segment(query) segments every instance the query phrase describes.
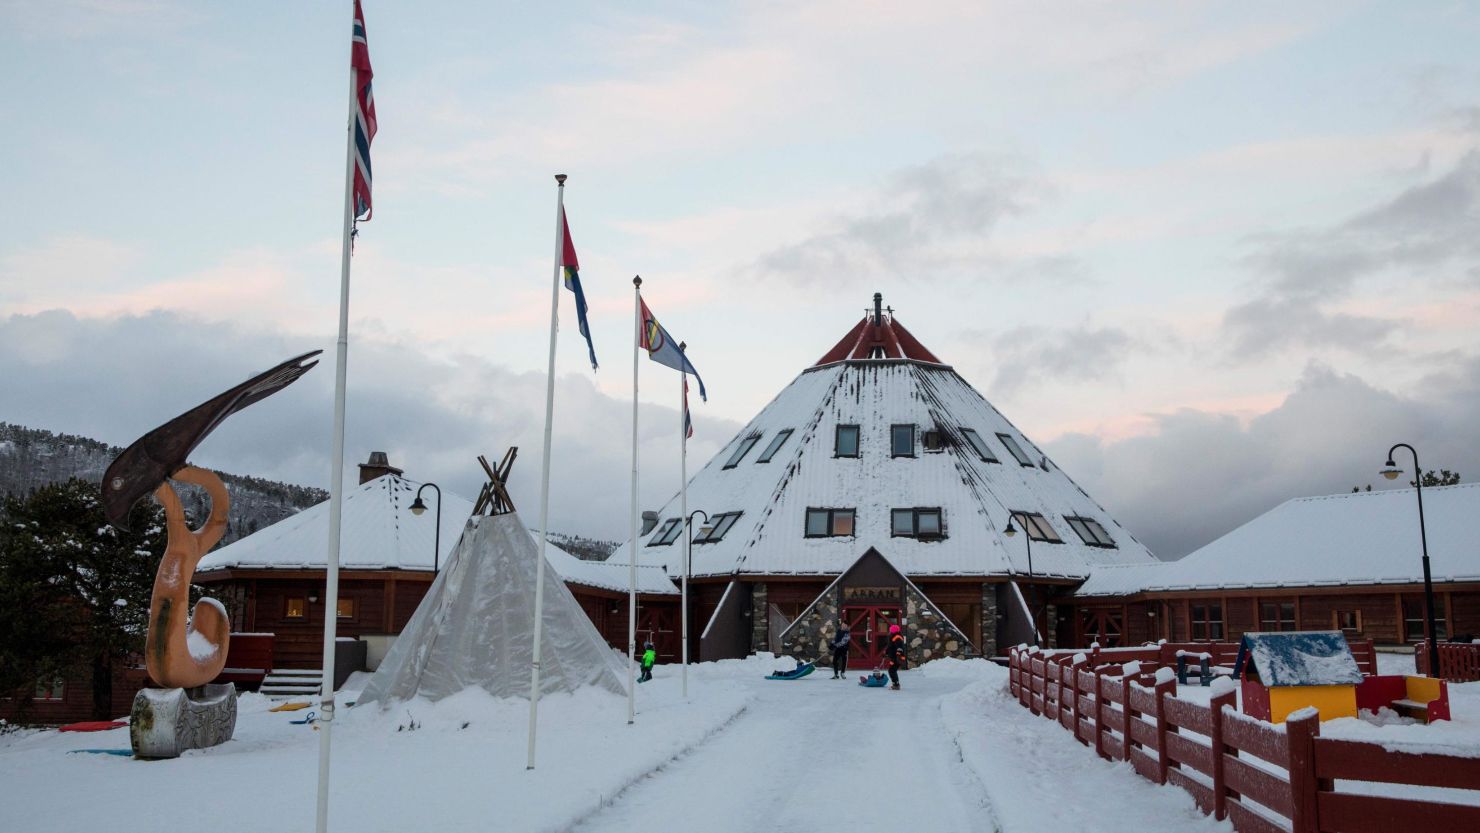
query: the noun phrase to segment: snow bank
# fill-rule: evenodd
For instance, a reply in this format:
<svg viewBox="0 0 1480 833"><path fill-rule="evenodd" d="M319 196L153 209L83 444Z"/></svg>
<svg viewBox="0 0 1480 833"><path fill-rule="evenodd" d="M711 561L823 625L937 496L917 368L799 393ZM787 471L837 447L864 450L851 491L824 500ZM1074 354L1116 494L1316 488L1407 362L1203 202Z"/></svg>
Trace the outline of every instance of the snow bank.
<svg viewBox="0 0 1480 833"><path fill-rule="evenodd" d="M963 762L973 769L987 791L1001 833L1036 833L1047 830L1167 832L1232 831L1232 825L1201 814L1188 793L1176 787L1155 785L1139 776L1128 764L1105 762L1053 721L1034 716L1009 695L1006 684L1007 670L993 666L986 679L942 701L942 713L948 728L956 737Z"/></svg>

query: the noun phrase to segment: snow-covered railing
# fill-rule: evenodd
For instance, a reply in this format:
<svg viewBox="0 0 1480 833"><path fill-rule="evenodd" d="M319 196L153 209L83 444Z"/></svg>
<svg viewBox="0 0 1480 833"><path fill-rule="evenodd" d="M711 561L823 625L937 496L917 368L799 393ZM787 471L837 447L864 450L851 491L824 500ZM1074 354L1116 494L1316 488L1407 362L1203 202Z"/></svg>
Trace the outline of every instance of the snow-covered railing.
<svg viewBox="0 0 1480 833"><path fill-rule="evenodd" d="M1382 744L1320 737L1320 721L1315 709L1300 710L1279 727L1238 713L1232 680L1216 681L1208 706L1177 698L1175 674L1166 666L1148 674L1140 661L1094 666L1090 655L1019 647L1009 651L1010 691L1032 713L1056 721L1104 758L1129 762L1138 774L1159 784L1175 784L1188 792L1204 812L1229 820L1240 833L1392 833L1399 830L1480 830L1480 757L1389 751ZM1470 790L1468 805L1338 790L1354 781L1418 787Z"/></svg>

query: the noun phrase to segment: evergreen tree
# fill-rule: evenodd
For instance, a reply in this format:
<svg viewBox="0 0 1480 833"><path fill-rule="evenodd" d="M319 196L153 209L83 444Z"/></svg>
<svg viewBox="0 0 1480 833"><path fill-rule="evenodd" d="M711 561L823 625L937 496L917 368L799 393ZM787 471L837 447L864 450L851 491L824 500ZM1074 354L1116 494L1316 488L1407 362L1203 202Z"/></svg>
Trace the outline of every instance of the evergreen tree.
<svg viewBox="0 0 1480 833"><path fill-rule="evenodd" d="M141 501L130 516L130 532L118 531L106 522L96 486L76 478L42 487L26 498L5 498L0 529L0 691L15 691L23 704L32 697L36 684L86 669L91 669L94 718L110 718L114 666L143 651L153 579L165 546L164 513L152 500Z"/></svg>

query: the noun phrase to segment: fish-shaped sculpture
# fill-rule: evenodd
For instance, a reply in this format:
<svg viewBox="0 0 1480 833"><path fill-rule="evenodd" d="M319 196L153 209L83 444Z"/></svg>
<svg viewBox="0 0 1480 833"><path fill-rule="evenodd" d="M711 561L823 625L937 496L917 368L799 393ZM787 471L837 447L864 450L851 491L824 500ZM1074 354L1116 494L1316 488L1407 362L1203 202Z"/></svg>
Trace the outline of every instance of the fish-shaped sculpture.
<svg viewBox="0 0 1480 833"><path fill-rule="evenodd" d="M225 665L231 627L225 607L213 598L201 598L186 619L191 581L197 562L223 537L227 524L230 497L216 473L187 464L186 458L226 417L286 387L318 363L305 361L321 353L317 350L296 357L250 379L149 432L129 446L110 465L102 481L102 500L106 517L115 527L126 528L129 512L137 501L152 491L166 513L167 544L153 587L145 651L146 667L152 680L165 687L196 688L217 677ZM204 487L210 498L210 516L194 531L188 526L182 504L169 479Z"/></svg>
<svg viewBox="0 0 1480 833"><path fill-rule="evenodd" d="M102 500L105 514L111 524L126 530L129 512L136 502L153 491L170 476L185 465L188 456L225 418L275 393L295 381L318 363L304 361L320 354L320 349L292 358L218 395L142 436L127 448L110 464L102 479Z"/></svg>

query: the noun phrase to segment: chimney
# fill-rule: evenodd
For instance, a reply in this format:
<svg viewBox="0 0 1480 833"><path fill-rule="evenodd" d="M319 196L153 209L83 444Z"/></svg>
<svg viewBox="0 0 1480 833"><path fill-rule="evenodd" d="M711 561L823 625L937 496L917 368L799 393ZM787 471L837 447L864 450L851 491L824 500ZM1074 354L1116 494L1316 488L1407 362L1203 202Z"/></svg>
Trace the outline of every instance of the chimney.
<svg viewBox="0 0 1480 833"><path fill-rule="evenodd" d="M882 324L882 293L876 292L873 297L874 305L874 325L878 326Z"/></svg>
<svg viewBox="0 0 1480 833"><path fill-rule="evenodd" d="M386 451L372 451L366 463L359 464L359 483L363 484L387 474L393 474L399 476L403 473L402 469L390 465Z"/></svg>

